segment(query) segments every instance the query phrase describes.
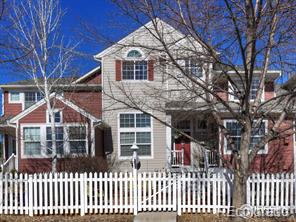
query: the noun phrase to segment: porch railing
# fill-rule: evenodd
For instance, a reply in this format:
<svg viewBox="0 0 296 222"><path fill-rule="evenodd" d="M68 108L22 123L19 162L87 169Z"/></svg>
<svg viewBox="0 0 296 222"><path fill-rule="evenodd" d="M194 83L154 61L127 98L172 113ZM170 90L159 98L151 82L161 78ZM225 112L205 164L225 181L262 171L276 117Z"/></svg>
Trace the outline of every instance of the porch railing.
<svg viewBox="0 0 296 222"><path fill-rule="evenodd" d="M4 172L10 172L10 171L15 169L16 154L15 156L14 152L2 165L1 163L1 171Z"/></svg>
<svg viewBox="0 0 296 222"><path fill-rule="evenodd" d="M172 150L171 153L171 166L174 167L179 167L184 165L184 151L183 149L181 150Z"/></svg>
<svg viewBox="0 0 296 222"><path fill-rule="evenodd" d="M219 157L216 151L206 150L206 160L208 167L214 167L219 166Z"/></svg>

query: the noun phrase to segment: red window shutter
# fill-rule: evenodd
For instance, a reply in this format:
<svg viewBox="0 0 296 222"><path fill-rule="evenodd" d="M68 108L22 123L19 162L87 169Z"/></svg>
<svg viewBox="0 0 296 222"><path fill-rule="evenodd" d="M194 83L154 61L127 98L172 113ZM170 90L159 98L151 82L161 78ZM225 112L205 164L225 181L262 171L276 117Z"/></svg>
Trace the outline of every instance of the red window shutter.
<svg viewBox="0 0 296 222"><path fill-rule="evenodd" d="M156 61L153 60L149 60L148 63L148 79L149 81L153 81L154 79L154 62Z"/></svg>
<svg viewBox="0 0 296 222"><path fill-rule="evenodd" d="M121 70L122 66L121 68L122 61L120 60L116 60L115 65L116 79L116 81L121 81Z"/></svg>

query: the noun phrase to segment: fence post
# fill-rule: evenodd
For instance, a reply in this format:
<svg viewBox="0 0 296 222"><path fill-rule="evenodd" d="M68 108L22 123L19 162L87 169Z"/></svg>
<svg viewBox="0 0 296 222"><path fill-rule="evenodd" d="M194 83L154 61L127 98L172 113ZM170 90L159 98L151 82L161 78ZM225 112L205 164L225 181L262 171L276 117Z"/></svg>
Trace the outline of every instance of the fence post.
<svg viewBox="0 0 296 222"><path fill-rule="evenodd" d="M80 184L80 206L81 204L80 209L80 215L83 216L85 215L85 189L84 184L85 186L84 179L84 174L82 173L81 172L79 180Z"/></svg>
<svg viewBox="0 0 296 222"><path fill-rule="evenodd" d="M29 216L31 216L32 218L33 214L33 175L29 175L29 179L28 181L29 185L28 187L29 193L28 191L29 195L28 200Z"/></svg>
<svg viewBox="0 0 296 222"><path fill-rule="evenodd" d="M136 215L138 214L138 210L137 199L138 201L137 192L138 194L137 189L137 170L135 166L133 169L133 201L134 199L133 203L134 207L133 214Z"/></svg>
<svg viewBox="0 0 296 222"><path fill-rule="evenodd" d="M181 180L183 177L183 172L180 176L180 174L177 175L177 183L178 181L177 188L177 213L180 217L181 215L181 199L182 185Z"/></svg>

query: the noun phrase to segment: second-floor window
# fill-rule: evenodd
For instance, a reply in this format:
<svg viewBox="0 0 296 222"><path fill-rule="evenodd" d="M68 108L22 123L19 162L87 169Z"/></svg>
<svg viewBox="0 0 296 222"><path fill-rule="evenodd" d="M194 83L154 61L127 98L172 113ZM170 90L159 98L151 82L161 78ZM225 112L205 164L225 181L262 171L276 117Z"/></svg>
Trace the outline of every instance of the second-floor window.
<svg viewBox="0 0 296 222"><path fill-rule="evenodd" d="M122 79L125 80L147 80L147 61L123 61L122 66Z"/></svg>
<svg viewBox="0 0 296 222"><path fill-rule="evenodd" d="M54 117L55 123L61 123L62 121L62 111L54 111ZM51 123L51 119L49 113L48 116L48 121L46 122Z"/></svg>
<svg viewBox="0 0 296 222"><path fill-rule="evenodd" d="M43 97L42 93L38 92L25 92L24 94L24 98L25 102L24 100L25 109L31 106L42 99L43 99Z"/></svg>
<svg viewBox="0 0 296 222"><path fill-rule="evenodd" d="M9 102L12 103L20 102L20 93L18 92L13 91L9 93Z"/></svg>
<svg viewBox="0 0 296 222"><path fill-rule="evenodd" d="M148 77L147 72L147 61L143 60L142 59L143 56L140 51L136 50L132 50L128 52L127 57L126 55L127 60L123 61L122 64L122 79L125 80L147 80Z"/></svg>
<svg viewBox="0 0 296 222"><path fill-rule="evenodd" d="M186 73L190 74L197 77L202 77L203 75L203 70L201 64L200 65L196 59L185 59L185 69Z"/></svg>
<svg viewBox="0 0 296 222"><path fill-rule="evenodd" d="M241 81L242 80L236 79L234 81L236 86L231 86L230 84L230 90L232 95L230 97L231 100L237 100L237 96L236 96L240 91L240 93L244 93L245 91L245 87L244 87L246 83ZM255 100L256 98L257 93L260 83L260 79L258 78L253 78L252 81L250 89L250 100Z"/></svg>

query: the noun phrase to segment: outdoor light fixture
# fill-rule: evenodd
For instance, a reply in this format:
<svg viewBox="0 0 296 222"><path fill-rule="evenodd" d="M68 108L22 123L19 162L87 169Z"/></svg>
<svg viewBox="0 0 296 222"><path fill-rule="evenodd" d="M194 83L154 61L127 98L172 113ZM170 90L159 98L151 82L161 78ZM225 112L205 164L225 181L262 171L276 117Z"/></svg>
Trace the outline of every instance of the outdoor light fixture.
<svg viewBox="0 0 296 222"><path fill-rule="evenodd" d="M140 161L138 157L137 150L138 152L139 148L136 143L135 141L130 149L134 152L133 153L131 163L133 170L139 170L141 165L140 162Z"/></svg>

